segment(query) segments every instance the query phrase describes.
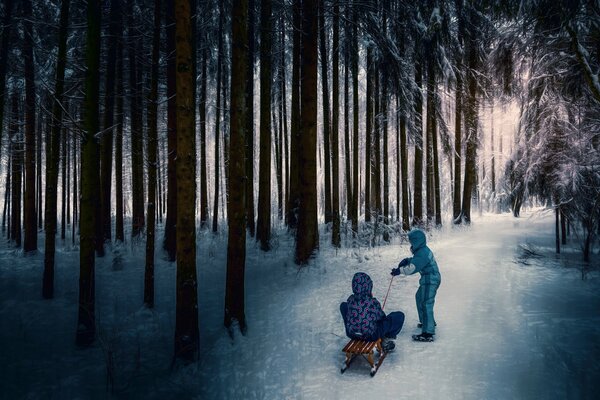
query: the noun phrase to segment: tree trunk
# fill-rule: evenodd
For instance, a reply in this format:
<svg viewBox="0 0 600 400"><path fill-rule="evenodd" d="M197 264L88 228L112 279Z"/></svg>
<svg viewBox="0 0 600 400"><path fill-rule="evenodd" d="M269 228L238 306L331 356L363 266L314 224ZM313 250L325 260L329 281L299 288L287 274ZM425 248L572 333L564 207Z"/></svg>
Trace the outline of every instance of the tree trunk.
<svg viewBox="0 0 600 400"><path fill-rule="evenodd" d="M124 218L123 195L123 139L124 121L123 98L124 94L123 85L123 65L124 61L123 54L123 37L121 32L119 32L117 38L116 83L116 124L115 147L115 209L116 213L115 218L115 238L117 242L124 243ZM122 21L121 17L118 21Z"/></svg>
<svg viewBox="0 0 600 400"><path fill-rule="evenodd" d="M61 240L65 241L66 235L66 204L67 200L66 196L67 180L67 169L66 162L68 149L67 148L67 140L68 132L66 128L62 126L63 132L61 139L61 156L60 160L61 164L62 193L61 200L61 230L60 234Z"/></svg>
<svg viewBox="0 0 600 400"><path fill-rule="evenodd" d="M248 31L246 26L247 20L248 0L234 0L231 14L232 30L230 127L229 170L228 227L227 266L224 324L230 330L234 319L238 321L240 330L242 334L246 333L244 281L246 249L246 231L245 214L247 203L244 197L246 188L245 177L246 151L245 147L244 128L247 123L245 102L247 94L245 82L248 58L246 52L247 37ZM270 19L271 9L269 0L262 0L261 22ZM261 56L261 75L263 65ZM267 29L268 25L263 25L263 29ZM269 36L270 32L262 31Z"/></svg>
<svg viewBox="0 0 600 400"><path fill-rule="evenodd" d="M246 97L245 102L246 106L245 123L245 145L246 149L245 162L246 183L245 190L246 194L245 198L246 204L246 219L247 227L251 237L254 237L256 228L255 223L254 200L254 77L255 45L255 0L248 0L248 31L247 33L248 47L246 67Z"/></svg>
<svg viewBox="0 0 600 400"><path fill-rule="evenodd" d="M421 89L422 83L422 68L420 63L418 60L415 69L415 81L417 88L415 95L414 107L415 131L414 138L415 142L414 181L414 192L413 199L414 203L413 210L413 225L419 226L423 224L423 203L422 192L423 170L423 142L422 119L422 109L423 102Z"/></svg>
<svg viewBox="0 0 600 400"><path fill-rule="evenodd" d="M168 55L167 60L167 152L167 209L163 247L166 252L169 261L175 261L176 257L176 233L177 205L177 184L176 165L177 143L176 104L176 84L175 80L176 72L175 49L175 11L173 2L167 0L165 17L166 27L166 51Z"/></svg>
<svg viewBox="0 0 600 400"><path fill-rule="evenodd" d="M2 225L2 231L3 237L6 232L7 237L10 237L10 200L11 178L11 163L12 165L10 146L9 147L9 153L7 157L5 188L4 204L3 208Z"/></svg>
<svg viewBox="0 0 600 400"><path fill-rule="evenodd" d="M366 116L365 135L365 164L364 173L365 189L364 193L365 215L365 222L370 222L372 215L372 200L374 197L372 192L371 183L373 177L371 171L374 163L373 144L373 85L375 77L373 62L373 58L371 45L367 43L366 58L366 79L365 112Z"/></svg>
<svg viewBox="0 0 600 400"><path fill-rule="evenodd" d="M346 217L348 220L352 219L353 211L353 196L352 179L350 147L351 147L350 138L350 122L349 117L350 113L349 98L349 49L345 47L344 52L344 136L345 158L345 170L346 192ZM347 21L345 24L345 31L346 47L348 47L350 34Z"/></svg>
<svg viewBox="0 0 600 400"><path fill-rule="evenodd" d="M156 214L155 210L156 194L157 166L157 153L158 129L157 125L158 93L158 72L160 37L161 15L161 0L154 0L154 23L152 53L151 78L150 90L148 100L148 110L147 114L148 122L147 158L148 172L148 190L146 240L146 254L144 288L144 303L148 308L153 308L154 304L154 263L155 241L155 222Z"/></svg>
<svg viewBox="0 0 600 400"><path fill-rule="evenodd" d="M68 30L70 0L62 0L60 15L59 36L54 97L52 112L50 137L46 149L46 203L44 221L45 236L44 268L42 294L45 299L53 298L54 287L55 246L57 217L57 199L58 165L60 146L59 147L63 113L62 104L64 89L64 80L66 61L66 46ZM76 174L74 174L74 185L77 180ZM76 164L75 158L73 162L74 168ZM73 196L76 197L76 189ZM75 225L75 219L73 219L73 225Z"/></svg>
<svg viewBox="0 0 600 400"><path fill-rule="evenodd" d="M427 92L426 117L426 199L426 208L427 226L431 225L433 221L435 213L434 186L433 134L434 112L434 94L435 78L433 64L433 57L429 57L426 62L427 64L427 77L426 88ZM429 54L432 49L427 46Z"/></svg>
<svg viewBox="0 0 600 400"><path fill-rule="evenodd" d="M97 239L110 242L111 238L111 201L113 138L114 111L115 97L115 71L117 52L117 47L116 40L109 40L106 69L106 82L102 139L100 143L101 158L100 163L100 174L101 180L100 184L101 202L101 229L103 236ZM120 0L113 0L111 3L109 29L109 37L116 38L120 29L121 9ZM101 250L101 244L99 244L97 250Z"/></svg>
<svg viewBox="0 0 600 400"><path fill-rule="evenodd" d="M453 197L453 218L454 224L460 224L462 219L461 214L461 178L462 146L462 116L463 112L462 103L463 92L462 87L462 79L458 71L455 94L455 131L454 154L454 174Z"/></svg>
<svg viewBox="0 0 600 400"><path fill-rule="evenodd" d="M466 110L467 116L466 120L467 136L465 159L465 174L463 190L462 209L462 217L465 223L469 224L471 220L471 202L476 179L476 166L478 137L477 116L478 111L477 96L477 79L475 72L478 66L475 38L469 36L469 72L467 78L467 82L468 88ZM519 205L515 208L518 214Z"/></svg>
<svg viewBox="0 0 600 400"><path fill-rule="evenodd" d="M280 84L282 116L283 131L283 150L285 186L284 193L283 215L284 219L288 214L289 198L289 185L290 177L289 166L290 158L288 133L287 112L286 71L286 65L285 38L286 34L285 27L285 13L282 13L280 21L281 31L280 39L281 43L280 70L281 76Z"/></svg>
<svg viewBox="0 0 600 400"><path fill-rule="evenodd" d="M352 202L352 230L355 237L358 233L358 221L360 200L359 167L360 162L359 157L359 106L358 75L359 71L358 67L359 57L358 26L358 10L356 5L354 5L353 16L353 35L352 51L353 101L353 181L352 185L353 189Z"/></svg>
<svg viewBox="0 0 600 400"><path fill-rule="evenodd" d="M42 136L43 129L42 122L42 118L38 118L38 126L36 134L36 199L37 203L36 206L37 228L40 231L43 227L43 219L42 215L43 211L42 180Z"/></svg>
<svg viewBox="0 0 600 400"><path fill-rule="evenodd" d="M192 60L193 54L191 32L191 13L189 0L175 0L176 47L176 94L177 116L177 156L176 160L177 186L177 214L176 227L177 249L176 319L174 349L175 357L189 362L198 359L199 340L197 296L196 257L195 202L196 198L196 170L195 117L192 99L195 79L192 75Z"/></svg>
<svg viewBox="0 0 600 400"><path fill-rule="evenodd" d="M207 167L206 136L207 117L206 108L208 75L207 66L209 52L205 49L201 52L202 56L201 64L202 76L199 104L200 130L200 200L200 224L202 228L207 228L209 216Z"/></svg>
<svg viewBox="0 0 600 400"><path fill-rule="evenodd" d="M12 16L13 8L13 0L4 0L4 17L2 21L3 30L2 31L2 38L0 42L0 158L1 160L2 142L2 135L4 124L4 118L6 79L6 71L8 63L9 49L10 45L9 45L13 28L11 23L13 20Z"/></svg>
<svg viewBox="0 0 600 400"><path fill-rule="evenodd" d="M132 239L139 237L145 224L144 217L144 206L143 163L144 159L143 152L143 114L141 104L142 88L140 76L142 76L141 69L143 65L136 59L141 56L139 49L141 41L139 37L136 38L133 33L135 24L133 14L133 1L129 1L129 8L128 24L129 44L130 101L131 141L131 161L132 173L131 177L132 207Z"/></svg>
<svg viewBox="0 0 600 400"><path fill-rule="evenodd" d="M12 173L11 206L11 220L10 239L15 242L17 248L21 247L22 232L21 217L22 207L21 203L22 197L23 156L23 151L22 136L19 130L20 123L19 116L19 102L17 93L13 91L11 103L12 108L11 117L9 128L9 137L11 144Z"/></svg>
<svg viewBox="0 0 600 400"><path fill-rule="evenodd" d="M332 215L333 219L332 234L332 245L337 248L341 246L340 231L339 177L339 84L339 3L335 1L333 9L332 67L332 134L331 138L332 156Z"/></svg>
<svg viewBox="0 0 600 400"><path fill-rule="evenodd" d="M561 232L562 244L566 246L567 240L566 223L565 219L565 215L561 208L560 212L561 220Z"/></svg>
<svg viewBox="0 0 600 400"><path fill-rule="evenodd" d="M287 218L287 224L290 229L296 229L298 224L298 217L300 197L300 189L299 174L302 167L299 163L300 142L301 136L300 113L300 72L302 37L302 4L303 0L293 0L293 51L292 74L291 114L290 167L290 179L289 200Z"/></svg>
<svg viewBox="0 0 600 400"><path fill-rule="evenodd" d="M317 0L304 0L302 11L303 22L302 31L301 95L301 116L302 134L300 140L299 163L302 167L299 174L300 192L300 202L298 228L296 239L296 249L295 260L297 264L302 265L307 263L319 246L319 236L317 220L317 188L316 184L317 174L316 146L317 132L317 62L318 54L317 41L318 37Z"/></svg>
<svg viewBox="0 0 600 400"><path fill-rule="evenodd" d="M560 254L560 228L559 218L560 210L558 206L555 206L555 244L556 254Z"/></svg>
<svg viewBox="0 0 600 400"><path fill-rule="evenodd" d="M382 80L381 97L381 110L382 116L381 120L382 124L383 144L383 154L382 158L383 168L383 222L385 225L383 235L384 241L389 242L390 239L388 226L389 224L389 216L390 212L389 207L389 200L390 196L389 189L389 180L388 159L389 155L388 142L388 103L387 80L387 76L385 72Z"/></svg>
<svg viewBox="0 0 600 400"><path fill-rule="evenodd" d="M260 55L260 143L258 215L256 231L256 238L259 242L262 250L267 252L270 248L271 224L271 103L271 84L272 78L271 73L272 69L271 62L272 43L271 22L271 0L261 0L261 26Z"/></svg>
<svg viewBox="0 0 600 400"><path fill-rule="evenodd" d="M82 145L81 197L80 254L79 305L76 341L78 346L88 346L92 344L95 338L96 327L95 320L95 224L100 222L96 220L97 189L99 184L99 163L97 134L99 130L99 87L101 8L99 0L88 0L87 9L86 67L85 92L85 130L83 134Z"/></svg>
<svg viewBox="0 0 600 400"><path fill-rule="evenodd" d="M435 209L435 223L437 227L441 227L442 223L441 212L441 187L440 176L439 153L438 149L437 126L437 112L438 108L437 99L437 89L434 89L434 99L432 119L432 138L433 156L434 178L434 187Z"/></svg>
<svg viewBox="0 0 600 400"><path fill-rule="evenodd" d="M35 106L36 101L35 88L35 70L33 54L34 40L32 22L32 9L31 0L22 0L24 37L23 51L25 84L25 180L23 212L24 212L24 235L23 250L26 254L37 250L37 224L36 213L35 166L36 129L35 118Z"/></svg>
<svg viewBox="0 0 600 400"><path fill-rule="evenodd" d="M224 11L223 2L219 1L219 20L217 61L216 92L216 105L215 128L215 167L214 202L212 229L213 233L217 233L218 229L218 212L219 194L220 172L220 143L221 113L221 94L222 76L223 40L224 30L223 32L224 16Z"/></svg>
<svg viewBox="0 0 600 400"><path fill-rule="evenodd" d="M321 66L322 99L323 113L323 129L325 182L324 187L324 197L325 201L324 214L326 224L332 222L331 185L331 161L330 138L330 111L329 98L327 54L326 45L326 35L324 11L325 11L325 0L319 0L319 34L320 44Z"/></svg>
<svg viewBox="0 0 600 400"><path fill-rule="evenodd" d="M79 200L78 183L78 173L79 169L77 155L80 153L78 145L78 135L73 136L73 149L72 149L73 167L73 215L71 228L72 232L72 245L75 245L75 238L77 230L76 228L78 225L78 204Z"/></svg>

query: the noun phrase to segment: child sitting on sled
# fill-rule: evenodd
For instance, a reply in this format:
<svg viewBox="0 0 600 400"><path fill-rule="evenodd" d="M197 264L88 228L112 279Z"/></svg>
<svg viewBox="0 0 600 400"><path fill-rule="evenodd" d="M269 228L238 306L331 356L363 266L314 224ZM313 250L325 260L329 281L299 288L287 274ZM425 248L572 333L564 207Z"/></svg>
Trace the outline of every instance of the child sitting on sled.
<svg viewBox="0 0 600 400"><path fill-rule="evenodd" d="M352 279L352 286L353 294L349 296L346 302L342 302L340 306L340 311L345 325L346 333L349 338L368 341L374 341L382 337L382 346L385 351L391 351L395 346L393 340L400 331L403 325L405 317L404 313L399 311L390 313L386 316L378 300L372 296L372 291L373 283L369 275L363 272L357 272Z"/></svg>
<svg viewBox="0 0 600 400"><path fill-rule="evenodd" d="M435 322L433 310L436 294L441 282L441 276L433 253L426 244L426 237L424 232L418 229L414 229L408 233L409 240L413 257L405 258L400 262L397 268L392 269L391 275L395 276L400 274L409 275L419 272L421 276L418 289L415 298L419 319L419 323L418 327L422 328L422 334L412 336L413 340L424 342L432 342L434 339L436 322Z"/></svg>

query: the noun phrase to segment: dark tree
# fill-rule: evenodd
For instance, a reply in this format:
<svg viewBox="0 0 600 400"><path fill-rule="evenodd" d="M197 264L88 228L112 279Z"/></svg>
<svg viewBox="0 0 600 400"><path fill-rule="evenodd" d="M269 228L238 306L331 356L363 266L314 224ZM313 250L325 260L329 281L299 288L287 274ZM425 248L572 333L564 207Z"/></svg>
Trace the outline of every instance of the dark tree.
<svg viewBox="0 0 600 400"><path fill-rule="evenodd" d="M268 251L270 248L271 224L271 117L272 55L271 57L272 47L271 17L272 9L271 0L261 0L261 25L260 29L261 33L260 48L260 146L258 214L256 230L256 239L260 242L261 250Z"/></svg>
<svg viewBox="0 0 600 400"><path fill-rule="evenodd" d="M14 91L11 96L11 117L9 127L9 138L11 145L11 165L12 177L11 181L12 185L11 192L11 210L10 239L15 242L16 247L21 247L22 243L22 208L21 204L22 198L23 155L22 135L20 131L19 108L19 100L17 95Z"/></svg>
<svg viewBox="0 0 600 400"><path fill-rule="evenodd" d="M55 87L52 112L50 137L47 139L50 146L46 146L46 184L45 230L44 268L42 294L44 298L52 298L54 293L55 246L57 222L57 193L59 148L63 111L62 104L64 89L64 80L66 61L66 49L68 29L70 0L63 0L61 4L58 47ZM76 175L73 182L77 181Z"/></svg>
<svg viewBox="0 0 600 400"><path fill-rule="evenodd" d="M298 210L300 198L300 185L299 176L301 167L299 157L301 132L300 115L300 70L302 42L302 0L293 0L293 47L292 66L291 121L290 157L289 194L286 221L289 229L296 229L298 224Z"/></svg>
<svg viewBox="0 0 600 400"><path fill-rule="evenodd" d="M213 212L212 231L217 234L218 228L218 221L220 174L220 143L221 115L222 109L221 100L222 88L223 84L222 79L223 65L223 42L224 30L223 26L225 17L224 6L223 2L219 1L219 18L218 41L217 59L216 90L216 105L215 128L215 147L214 156L215 161L214 188L214 203Z"/></svg>
<svg viewBox="0 0 600 400"><path fill-rule="evenodd" d="M144 284L144 304L151 309L154 305L154 263L155 241L156 197L157 166L158 160L157 154L158 150L157 142L158 140L158 117L157 113L158 105L158 72L160 37L161 15L161 0L154 0L154 20L152 52L151 78L150 90L148 100L148 110L147 114L148 124L147 157L148 175L148 191L147 214L146 241L146 258Z"/></svg>
<svg viewBox="0 0 600 400"><path fill-rule="evenodd" d="M80 267L79 290L79 304L76 342L78 346L88 346L92 344L95 338L96 326L95 317L95 236L96 214L97 190L99 183L99 159L97 134L99 130L99 86L101 9L100 0L88 0L87 9L86 64L84 118L85 128L82 138L80 239Z"/></svg>
<svg viewBox="0 0 600 400"><path fill-rule="evenodd" d="M23 49L25 84L25 181L23 211L24 213L24 234L23 249L25 253L31 252L37 250L37 229L36 206L35 173L36 134L35 133L36 126L35 121L36 116L35 71L33 52L34 42L32 20L33 18L31 0L22 0L24 38Z"/></svg>
<svg viewBox="0 0 600 400"><path fill-rule="evenodd" d="M299 163L302 167L299 172L299 181L300 187L299 196L300 200L298 226L296 238L296 246L295 259L296 263L301 265L307 263L319 246L319 235L317 221L317 164L316 160L317 118L317 80L318 50L317 46L318 32L318 0L304 0L302 7L302 26L301 77L301 125L302 133L300 140Z"/></svg>
<svg viewBox="0 0 600 400"><path fill-rule="evenodd" d="M246 206L246 218L248 230L252 238L255 234L254 190L254 72L255 50L255 0L248 0L248 30L247 34L248 46L246 68L247 66L246 77L246 97L245 132L246 162L245 167L246 179L245 196Z"/></svg>
<svg viewBox="0 0 600 400"><path fill-rule="evenodd" d="M175 47L175 16L174 3L171 1L167 1L165 18L166 26L167 72L167 147L167 173L168 177L167 182L167 212L165 224L165 233L163 247L167 253L169 261L175 261L176 255L176 233L177 205L177 182L176 165L177 143L176 104L176 84L175 80L176 74Z"/></svg>
<svg viewBox="0 0 600 400"><path fill-rule="evenodd" d="M413 213L413 225L421 225L423 222L423 203L422 194L423 172L423 143L422 120L422 110L423 102L421 90L422 80L422 70L420 62L418 60L415 67L415 82L417 86L414 103L414 124L415 128L414 137L415 142L414 181L414 193L413 198L414 202Z"/></svg>
<svg viewBox="0 0 600 400"><path fill-rule="evenodd" d="M115 95L115 77L117 50L117 38L121 23L121 0L112 0L110 4L109 29L109 36L106 69L106 81L104 105L104 113L102 138L100 144L100 174L101 212L100 210L101 221L100 225L103 236L97 239L104 241L110 241L112 236L111 233L111 206L113 135ZM101 250L101 245L97 247Z"/></svg>
<svg viewBox="0 0 600 400"><path fill-rule="evenodd" d="M326 224L332 222L331 179L331 166L330 131L331 127L330 122L330 109L329 96L328 73L328 63L326 42L325 11L325 0L319 0L319 35L320 43L319 48L321 59L321 81L322 85L323 127L324 171L325 179L324 178L325 221Z"/></svg>
<svg viewBox="0 0 600 400"><path fill-rule="evenodd" d="M247 204L244 197L246 188L245 179L245 169L246 157L244 131L247 121L245 117L246 108L245 103L247 93L245 81L248 60L247 53L247 26L248 0L234 0L231 14L232 28L231 79L231 94L229 168L228 227L227 266L224 323L227 328L231 330L233 322L237 321L242 334L246 333L245 307L244 300L244 282L246 243L246 233L245 210ZM262 10L270 16L270 5L266 5L267 10Z"/></svg>
<svg viewBox="0 0 600 400"><path fill-rule="evenodd" d="M138 57L141 57L141 39L134 34L135 30L135 20L133 10L133 0L129 0L128 15L129 66L130 112L130 118L131 124L130 128L131 138L131 166L132 170L131 177L132 221L132 239L139 237L145 224L144 211L144 178L143 167L144 163L143 148L143 136L142 87L142 69L144 64L138 62Z"/></svg>
<svg viewBox="0 0 600 400"><path fill-rule="evenodd" d="M6 74L7 70L10 41L13 27L12 24L13 0L5 0L3 6L4 12L4 16L2 20L2 37L0 41L0 157L2 150L2 138L4 118L5 98Z"/></svg>
<svg viewBox="0 0 600 400"><path fill-rule="evenodd" d="M177 133L177 160L176 164L177 180L177 213L176 228L177 250L176 317L174 349L174 357L187 361L197 360L199 345L196 263L196 232L195 221L196 177L195 109L192 100L195 80L192 74L192 59L193 55L190 0L175 0L176 48L176 75Z"/></svg>
<svg viewBox="0 0 600 400"><path fill-rule="evenodd" d="M336 0L333 7L333 25L332 52L332 132L331 140L332 156L332 215L333 219L332 232L332 245L335 247L340 247L340 210L339 198L340 194L339 189L339 99L339 5Z"/></svg>

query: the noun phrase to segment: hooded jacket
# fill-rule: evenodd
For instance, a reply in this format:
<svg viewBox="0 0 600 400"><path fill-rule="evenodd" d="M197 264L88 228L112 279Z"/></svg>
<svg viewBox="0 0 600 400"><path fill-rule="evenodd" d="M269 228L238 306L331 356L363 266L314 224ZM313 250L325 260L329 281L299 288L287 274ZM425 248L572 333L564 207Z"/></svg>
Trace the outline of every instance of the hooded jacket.
<svg viewBox="0 0 600 400"><path fill-rule="evenodd" d="M408 236L411 247L411 251L414 257L408 258L409 264L405 267L400 268L401 273L408 275L419 272L421 276L419 283L420 285L429 284L435 284L439 285L441 282L441 277L436 260L432 252L426 245L426 237L424 232L418 229L414 229L409 232Z"/></svg>
<svg viewBox="0 0 600 400"><path fill-rule="evenodd" d="M372 296L372 290L373 284L369 275L363 272L359 272L354 275L352 282L352 287L353 293L347 300L346 328L352 338L366 340L377 340L377 322L386 317L378 300Z"/></svg>

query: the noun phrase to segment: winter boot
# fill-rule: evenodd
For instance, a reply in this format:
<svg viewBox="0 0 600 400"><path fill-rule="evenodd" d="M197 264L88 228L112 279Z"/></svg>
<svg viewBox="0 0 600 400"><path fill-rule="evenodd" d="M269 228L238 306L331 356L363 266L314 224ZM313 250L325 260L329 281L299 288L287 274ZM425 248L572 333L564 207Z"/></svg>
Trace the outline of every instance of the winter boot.
<svg viewBox="0 0 600 400"><path fill-rule="evenodd" d="M412 335L412 339L415 341L424 342L433 342L434 340L434 335L433 335L430 333L422 333L418 335Z"/></svg>
<svg viewBox="0 0 600 400"><path fill-rule="evenodd" d="M395 344L393 340L388 338L383 338L382 341L382 348L385 353L387 353L391 352L395 348Z"/></svg>

